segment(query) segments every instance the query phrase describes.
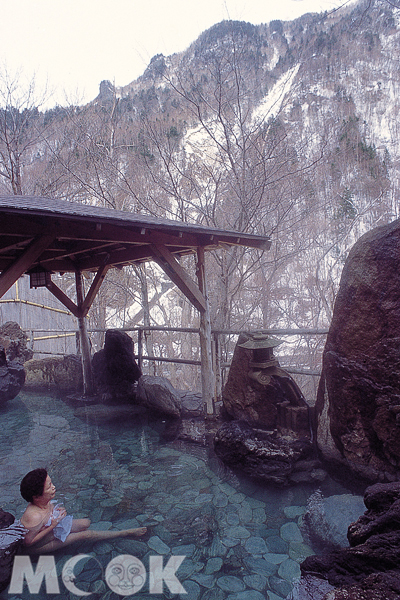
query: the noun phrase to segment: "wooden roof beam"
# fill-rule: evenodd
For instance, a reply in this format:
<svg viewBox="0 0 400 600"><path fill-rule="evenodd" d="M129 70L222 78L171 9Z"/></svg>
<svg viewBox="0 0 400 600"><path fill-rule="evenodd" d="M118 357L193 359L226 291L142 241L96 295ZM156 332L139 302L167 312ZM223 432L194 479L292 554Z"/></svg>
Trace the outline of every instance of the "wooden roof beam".
<svg viewBox="0 0 400 600"><path fill-rule="evenodd" d="M96 219L85 222L73 216L69 216L64 219L55 214L52 218L51 225L56 238L60 240L77 240L91 242L114 242L135 244L159 243L176 246L191 246L195 248L199 246L221 247L225 244L229 246L235 245L251 247L261 250L268 250L272 244L268 238L261 242L259 236L220 231L211 234L206 231L198 231L184 227L180 229L155 224L144 224L128 222L117 225L105 222L96 224ZM37 235L43 232L43 217L32 216L29 218L1 213L0 233L6 234L10 231L14 231L14 235L27 236Z"/></svg>
<svg viewBox="0 0 400 600"><path fill-rule="evenodd" d="M73 314L77 318L79 318L79 311L78 306L51 280L46 286L49 291Z"/></svg>
<svg viewBox="0 0 400 600"><path fill-rule="evenodd" d="M0 297L2 297L7 291L17 280L21 276L28 270L42 253L54 240L54 236L50 234L45 234L35 238L18 259L13 262L7 269L0 274Z"/></svg>
<svg viewBox="0 0 400 600"><path fill-rule="evenodd" d="M106 249L116 249L116 242L100 243L94 245L88 242L85 244L71 244L70 248L59 249L55 248L49 248L40 259L40 263L45 266L48 263L69 258L76 261L78 256L86 254L92 257L100 251L102 254L108 250Z"/></svg>
<svg viewBox="0 0 400 600"><path fill-rule="evenodd" d="M84 317L87 315L90 308L104 279L110 267L111 266L107 264L105 264L99 268L88 292L82 304L82 312L83 312L82 316Z"/></svg>
<svg viewBox="0 0 400 600"><path fill-rule="evenodd" d="M167 275L184 294L200 313L204 313L207 307L205 298L198 287L193 280L192 280L167 247L161 244L152 244L150 248L154 259L164 271Z"/></svg>
<svg viewBox="0 0 400 600"><path fill-rule="evenodd" d="M102 257L102 263L107 257L107 264L111 265L111 266L126 265L133 262L142 262L153 259L150 245L144 245L142 246L134 246L123 249L111 250L104 249L104 253ZM99 262L96 256L89 257L83 257L75 261L75 270L88 271L97 271ZM67 271L72 269L62 268L64 258L60 263L58 268L56 261L51 263L53 271Z"/></svg>
<svg viewBox="0 0 400 600"><path fill-rule="evenodd" d="M105 264L99 268L88 292L83 302L81 307L79 307L52 281L49 282L46 287L75 317L80 318L86 317L86 316L109 269L110 265Z"/></svg>
<svg viewBox="0 0 400 600"><path fill-rule="evenodd" d="M31 243L33 238L32 237L21 241L21 240L12 244L1 246L0 249L1 253L4 254L8 252L10 252L14 250L20 250L26 246L30 243Z"/></svg>

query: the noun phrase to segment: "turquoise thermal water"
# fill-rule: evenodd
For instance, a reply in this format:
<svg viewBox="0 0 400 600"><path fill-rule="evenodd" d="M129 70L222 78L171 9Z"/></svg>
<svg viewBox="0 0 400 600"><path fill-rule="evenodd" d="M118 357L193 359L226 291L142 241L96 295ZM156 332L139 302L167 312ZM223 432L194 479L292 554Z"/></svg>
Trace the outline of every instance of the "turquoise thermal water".
<svg viewBox="0 0 400 600"><path fill-rule="evenodd" d="M287 489L278 489L241 478L223 466L213 454L211 447L187 443L167 436L164 421L148 423L142 417L97 423L88 418L75 416L75 407L51 395L21 393L0 409L2 428L0 447L1 507L19 518L27 505L19 493L19 484L25 473L37 467L46 467L57 489L56 500L64 503L68 513L78 517L89 516L95 529L122 529L147 525L149 533L142 539L128 539L71 545L54 554L58 574L68 559L81 553L93 557L79 562L74 570L76 587L91 592L90 599L113 600L121 597L108 587L104 575L108 563L117 556L127 554L138 558L148 570L150 556L162 555L164 566L172 555L186 556L176 574L187 593L180 595L172 593L164 583L163 595L150 594L148 582L133 596L138 599L183 598L191 600L278 600L287 597L300 573L300 562L315 551L308 544L300 525L309 497L319 487L326 496L347 491L330 480L314 485L301 485ZM44 584L34 597L25 584L23 594L0 593L0 599L48 599ZM73 600L78 597L64 587L60 577L60 598Z"/></svg>

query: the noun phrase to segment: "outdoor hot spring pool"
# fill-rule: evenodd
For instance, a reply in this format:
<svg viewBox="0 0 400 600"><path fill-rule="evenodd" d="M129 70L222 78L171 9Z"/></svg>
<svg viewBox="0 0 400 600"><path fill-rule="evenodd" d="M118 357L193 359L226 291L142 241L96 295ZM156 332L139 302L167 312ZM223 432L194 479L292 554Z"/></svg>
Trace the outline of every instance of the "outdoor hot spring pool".
<svg viewBox="0 0 400 600"><path fill-rule="evenodd" d="M282 490L259 485L242 478L225 468L207 447L171 439L163 434L162 423L139 423L125 419L117 424L95 424L87 419L74 416L75 407L57 398L40 394L21 393L0 410L2 430L0 447L1 491L1 507L19 518L27 505L18 492L20 481L29 470L42 466L47 468L57 489L56 500L63 502L68 512L76 517L88 516L96 529L123 529L147 525L149 532L144 539L128 539L70 545L54 555L59 575L67 560L82 553L94 557L79 561L74 570L76 587L91 592L90 599L115 600L122 597L108 587L104 579L104 570L113 558L126 554L137 557L148 570L150 556L162 555L164 566L172 555L186 556L176 574L187 593L180 595L172 593L164 586L163 594L150 594L147 582L134 596L141 600L153 598L185 598L189 600L278 600L287 597L300 573L299 563L315 551L308 544L299 526L309 498L319 488L325 496L349 492L331 479L313 486L304 485ZM25 584L23 594L1 593L0 599L50 598L43 583L39 593L32 595ZM73 600L78 597L64 587L60 578L60 598Z"/></svg>

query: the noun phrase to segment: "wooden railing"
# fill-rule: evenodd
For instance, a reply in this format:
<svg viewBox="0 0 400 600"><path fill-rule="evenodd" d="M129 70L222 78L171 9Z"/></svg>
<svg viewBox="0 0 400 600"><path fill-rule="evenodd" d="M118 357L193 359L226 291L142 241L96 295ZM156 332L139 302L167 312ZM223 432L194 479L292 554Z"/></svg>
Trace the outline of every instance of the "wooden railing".
<svg viewBox="0 0 400 600"><path fill-rule="evenodd" d="M199 335L199 328L152 327L137 326L119 329L130 334L136 334L135 346L138 348L135 357L141 369L145 372L145 363L173 363L200 367L201 363L200 359L194 359L171 356L158 356L145 354L144 334L154 332L191 334ZM230 365L230 360L225 358L227 354L232 355L236 339L231 341L228 353L222 351L226 338L235 338L242 333L248 333L244 330L212 330L212 359L216 382L216 397L220 399L225 379L225 375ZM70 330L61 332L57 330L36 330L27 331L30 347L35 354L50 355L65 355L67 352L53 352L35 348L35 342L41 342L70 337L75 339L75 352L80 353L79 330ZM301 337L327 335L328 329L321 329L294 328L290 329L280 329L258 330L269 335L284 337L303 336ZM319 377L320 369L301 368L284 365L285 369L292 374ZM89 336L105 334L106 329L88 329Z"/></svg>

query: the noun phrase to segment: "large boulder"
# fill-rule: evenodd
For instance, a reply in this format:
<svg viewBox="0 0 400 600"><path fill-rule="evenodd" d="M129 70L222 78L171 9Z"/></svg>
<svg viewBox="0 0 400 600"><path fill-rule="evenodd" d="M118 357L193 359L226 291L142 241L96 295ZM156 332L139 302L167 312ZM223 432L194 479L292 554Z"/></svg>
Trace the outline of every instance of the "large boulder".
<svg viewBox="0 0 400 600"><path fill-rule="evenodd" d="M399 598L400 586L400 482L377 484L368 488L364 495L364 501L367 511L355 522L349 526L347 535L350 546L319 556L309 556L301 565L302 574L306 582L310 576L319 578L338 588L327 596L330 600L383 600ZM310 598L315 598L311 592Z"/></svg>
<svg viewBox="0 0 400 600"><path fill-rule="evenodd" d="M400 583L400 572L398 568L400 560L400 532L392 532L377 536L373 536L363 544L359 545L355 548L346 548L326 554L307 557L300 567L303 574L318 575L336 587L348 586L360 583L369 575L380 572L385 573L390 572Z"/></svg>
<svg viewBox="0 0 400 600"><path fill-rule="evenodd" d="M26 375L25 384L25 388L35 392L48 391L53 391L60 394L80 392L83 387L83 378L81 357L76 355L68 355L64 356L52 356L40 359L31 359L24 364Z"/></svg>
<svg viewBox="0 0 400 600"><path fill-rule="evenodd" d="M389 572L384 573L372 574L368 576L359 584L337 589L330 592L329 596L326 596L325 600L398 600L400 596L400 580L398 572ZM317 600L315 596L311 596L312 600Z"/></svg>
<svg viewBox="0 0 400 600"><path fill-rule="evenodd" d="M335 305L332 321L323 356L323 370L315 410L315 429L318 446L324 458L341 469L345 467L352 473L371 481L391 481L400 478L400 275L399 265L400 245L400 220L386 226L377 228L364 235L353 247L345 264Z"/></svg>
<svg viewBox="0 0 400 600"><path fill-rule="evenodd" d="M136 395L136 383L141 375L141 371L135 360L134 351L134 344L132 338L125 332L118 330L107 330L105 337L104 348L95 354L93 357L92 365L95 383L98 393L101 394L104 400L133 400Z"/></svg>
<svg viewBox="0 0 400 600"><path fill-rule="evenodd" d="M257 430L240 421L232 421L223 424L216 433L214 440L214 448L220 459L233 468L242 472L254 479L282 486L292 485L297 483L314 482L323 479L325 475L318 460L316 460L313 447L308 439L294 439L290 437L284 437L276 431Z"/></svg>
<svg viewBox="0 0 400 600"><path fill-rule="evenodd" d="M0 344L0 403L2 403L12 399L17 396L24 384L25 378L25 371L23 366L21 363L14 361L8 361L6 357L6 352L3 346Z"/></svg>
<svg viewBox="0 0 400 600"><path fill-rule="evenodd" d="M7 361L14 361L22 364L31 359L33 355L33 351L27 347L28 339L26 334L16 322L8 321L0 326L0 343L5 349Z"/></svg>
<svg viewBox="0 0 400 600"><path fill-rule="evenodd" d="M137 388L137 400L150 411L156 415L166 415L178 419L181 415L181 396L175 389L167 378L163 377L144 375L140 377Z"/></svg>
<svg viewBox="0 0 400 600"><path fill-rule="evenodd" d="M303 517L303 525L314 548L318 548L325 552L329 549L335 549L348 546L349 544L347 536L349 526L357 519L364 509L364 504L362 496L350 494L343 494L324 497L319 489L310 496L307 505L307 510Z"/></svg>
<svg viewBox="0 0 400 600"><path fill-rule="evenodd" d="M368 540L371 536L394 531L400 531L400 482L395 482L390 484L376 484L368 488L364 495L364 501L367 511L356 521L349 526L347 537L351 546L356 546L363 543Z"/></svg>

